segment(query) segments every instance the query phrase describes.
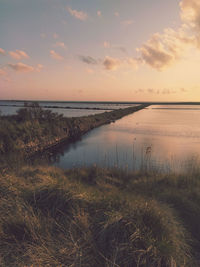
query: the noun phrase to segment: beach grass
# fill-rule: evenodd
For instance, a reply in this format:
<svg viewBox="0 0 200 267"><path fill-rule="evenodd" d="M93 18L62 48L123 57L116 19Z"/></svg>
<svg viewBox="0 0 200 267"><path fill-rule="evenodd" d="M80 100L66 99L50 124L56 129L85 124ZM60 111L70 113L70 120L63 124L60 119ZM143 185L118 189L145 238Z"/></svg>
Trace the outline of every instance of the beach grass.
<svg viewBox="0 0 200 267"><path fill-rule="evenodd" d="M90 168L70 169L65 171L54 167L42 166L33 167L25 166L16 170L8 171L1 174L0 181L0 266L105 266L112 267L117 266L124 267L145 266L149 267L199 266L200 236L200 175L196 173L189 175L146 173L142 172L128 173L116 168L110 169L104 169L94 166Z"/></svg>

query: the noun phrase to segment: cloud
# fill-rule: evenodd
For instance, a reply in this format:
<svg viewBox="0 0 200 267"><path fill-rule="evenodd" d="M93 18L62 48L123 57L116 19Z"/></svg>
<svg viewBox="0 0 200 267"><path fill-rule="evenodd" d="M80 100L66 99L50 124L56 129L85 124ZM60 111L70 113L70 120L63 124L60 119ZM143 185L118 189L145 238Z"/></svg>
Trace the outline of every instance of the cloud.
<svg viewBox="0 0 200 267"><path fill-rule="evenodd" d="M65 42L57 42L54 44L54 48L55 47L67 48L65 44L63 43Z"/></svg>
<svg viewBox="0 0 200 267"><path fill-rule="evenodd" d="M39 72L45 67L41 64L37 64L37 67L36 65L35 71Z"/></svg>
<svg viewBox="0 0 200 267"><path fill-rule="evenodd" d="M4 76L8 74L7 73L5 70L1 69L0 70L0 76Z"/></svg>
<svg viewBox="0 0 200 267"><path fill-rule="evenodd" d="M119 12L115 12L114 15L117 17L119 17Z"/></svg>
<svg viewBox="0 0 200 267"><path fill-rule="evenodd" d="M199 0L182 0L180 3L181 13L180 15L183 22L186 23L187 27L191 30L193 30L196 43L198 46L199 48L200 46L200 4Z"/></svg>
<svg viewBox="0 0 200 267"><path fill-rule="evenodd" d="M53 59L58 60L63 60L64 58L58 53L53 50L50 50L50 55Z"/></svg>
<svg viewBox="0 0 200 267"><path fill-rule="evenodd" d="M132 20L125 20L121 22L122 25L127 26L131 25L135 22Z"/></svg>
<svg viewBox="0 0 200 267"><path fill-rule="evenodd" d="M176 31L170 28L166 29L165 29L163 34L156 33L138 50L141 54L143 61L152 67L160 71L170 66L182 58L186 49L189 45L193 44L194 40L192 36L188 36L181 27L180 29Z"/></svg>
<svg viewBox="0 0 200 267"><path fill-rule="evenodd" d="M154 93L154 89L150 88L147 89L148 93Z"/></svg>
<svg viewBox="0 0 200 267"><path fill-rule="evenodd" d="M176 91L171 89L165 88L161 89L157 89L149 88L147 89L141 89L135 90L135 93L142 93L157 94L172 94L176 93Z"/></svg>
<svg viewBox="0 0 200 267"><path fill-rule="evenodd" d="M87 20L88 16L87 13L86 13L82 11L78 11L74 9L74 10L69 7L68 10L68 11L71 15L77 19L82 20L80 21L84 21Z"/></svg>
<svg viewBox="0 0 200 267"><path fill-rule="evenodd" d="M163 42L162 36L158 34L154 34L151 39L139 49L137 50L141 52L142 59L145 60L143 61L152 67L158 70L161 70L172 63L175 59L176 58L176 54L171 52L169 49Z"/></svg>
<svg viewBox="0 0 200 267"><path fill-rule="evenodd" d="M6 53L4 49L0 48L0 55L5 55L5 53Z"/></svg>
<svg viewBox="0 0 200 267"><path fill-rule="evenodd" d="M18 60L24 58L29 58L29 57L26 52L25 52L21 50L17 50L15 51L10 51L9 54L11 57Z"/></svg>
<svg viewBox="0 0 200 267"><path fill-rule="evenodd" d="M98 60L97 60L94 58L90 56L86 56L80 55L79 58L81 61L85 63L91 65L89 64L94 65L95 65L99 63Z"/></svg>
<svg viewBox="0 0 200 267"><path fill-rule="evenodd" d="M108 56L107 55L103 62L103 64L106 70L114 70L118 69L121 63L119 59L110 57Z"/></svg>
<svg viewBox="0 0 200 267"><path fill-rule="evenodd" d="M200 0L183 0L179 2L180 6L180 16L182 20L181 26L176 30L170 28L164 29L163 33L155 33L141 48L137 49L141 54L141 57L145 63L149 65L153 68L160 71L174 64L184 56L185 50L189 47L196 47L200 48Z"/></svg>
<svg viewBox="0 0 200 267"><path fill-rule="evenodd" d="M139 58L126 57L124 58L115 58L108 56L107 56L103 59L96 59L90 56L86 56L80 55L79 58L82 62L87 64L90 65L95 65L102 66L107 70L115 70L121 68L126 70L137 69L139 65L140 63L141 65L141 59Z"/></svg>
<svg viewBox="0 0 200 267"><path fill-rule="evenodd" d="M102 13L99 9L97 12L97 16L100 17L102 16Z"/></svg>
<svg viewBox="0 0 200 267"><path fill-rule="evenodd" d="M19 62L20 63L13 64L9 63L11 64L8 64L8 68L9 67L14 70L18 72L33 72L35 70L34 67L33 67L29 65L27 65L23 63Z"/></svg>
<svg viewBox="0 0 200 267"><path fill-rule="evenodd" d="M141 59L139 58L134 58L130 57L126 59L126 64L128 65L129 69L130 67L134 69L138 69L138 68L141 63Z"/></svg>

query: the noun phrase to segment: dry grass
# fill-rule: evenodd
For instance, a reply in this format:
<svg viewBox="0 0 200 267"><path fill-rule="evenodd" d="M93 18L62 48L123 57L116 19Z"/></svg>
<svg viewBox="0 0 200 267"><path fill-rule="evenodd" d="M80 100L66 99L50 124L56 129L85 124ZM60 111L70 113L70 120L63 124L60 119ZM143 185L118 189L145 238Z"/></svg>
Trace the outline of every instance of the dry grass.
<svg viewBox="0 0 200 267"><path fill-rule="evenodd" d="M176 176L167 177L124 173L116 170L105 170L95 167L88 169L75 169L64 171L51 167L25 167L13 173L2 174L0 178L0 266L58 266L85 267L89 266L124 267L144 266L153 267L197 266L200 236L200 183L198 177L180 177Z"/></svg>

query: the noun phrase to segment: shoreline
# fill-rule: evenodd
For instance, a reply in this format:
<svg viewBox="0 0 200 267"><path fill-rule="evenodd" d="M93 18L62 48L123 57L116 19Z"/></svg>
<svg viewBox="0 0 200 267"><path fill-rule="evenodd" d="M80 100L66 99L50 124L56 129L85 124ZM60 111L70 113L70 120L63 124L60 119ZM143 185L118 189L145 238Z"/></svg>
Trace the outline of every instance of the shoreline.
<svg viewBox="0 0 200 267"><path fill-rule="evenodd" d="M84 117L80 117L68 118L73 120L73 124L71 128L66 128L66 135L59 138L56 138L47 142L37 144L36 146L31 146L31 144L25 147L26 157L30 157L35 155L34 154L40 153L47 150L68 142L69 143L79 138L90 131L101 126L114 122L119 119L120 119L125 116L129 115L145 108L150 105L142 105L135 107L131 107L123 109L119 109L108 112L92 115ZM106 118L102 117L103 114L105 114Z"/></svg>
<svg viewBox="0 0 200 267"><path fill-rule="evenodd" d="M150 105L143 105L114 110L109 112L105 112L98 114L80 117L67 118L47 110L46 110L39 106L33 107L31 105L25 109L21 109L22 114L6 116L1 116L0 121L3 129L7 123L7 128L13 130L3 134L3 135L0 139L0 154L3 156L11 155L15 153L21 153L24 158L28 159L36 154L60 145L77 139L86 133L95 128L114 122L123 117L143 109ZM9 139L10 144L7 143Z"/></svg>

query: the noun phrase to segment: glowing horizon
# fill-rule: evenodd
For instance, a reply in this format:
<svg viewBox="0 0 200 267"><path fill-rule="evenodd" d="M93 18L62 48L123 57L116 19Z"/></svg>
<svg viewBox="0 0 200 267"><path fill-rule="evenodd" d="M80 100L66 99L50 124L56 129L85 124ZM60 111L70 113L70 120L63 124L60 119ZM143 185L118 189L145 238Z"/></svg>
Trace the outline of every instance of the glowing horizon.
<svg viewBox="0 0 200 267"><path fill-rule="evenodd" d="M200 100L200 77L199 73L200 51L200 0L171 0L167 1L149 0L147 4L142 1L120 0L101 1L95 0L76 1L68 0L36 0L28 3L24 0L2 0L0 4L0 13L1 21L0 32L3 37L0 43L0 99L15 100L92 101L120 101L187 102Z"/></svg>

